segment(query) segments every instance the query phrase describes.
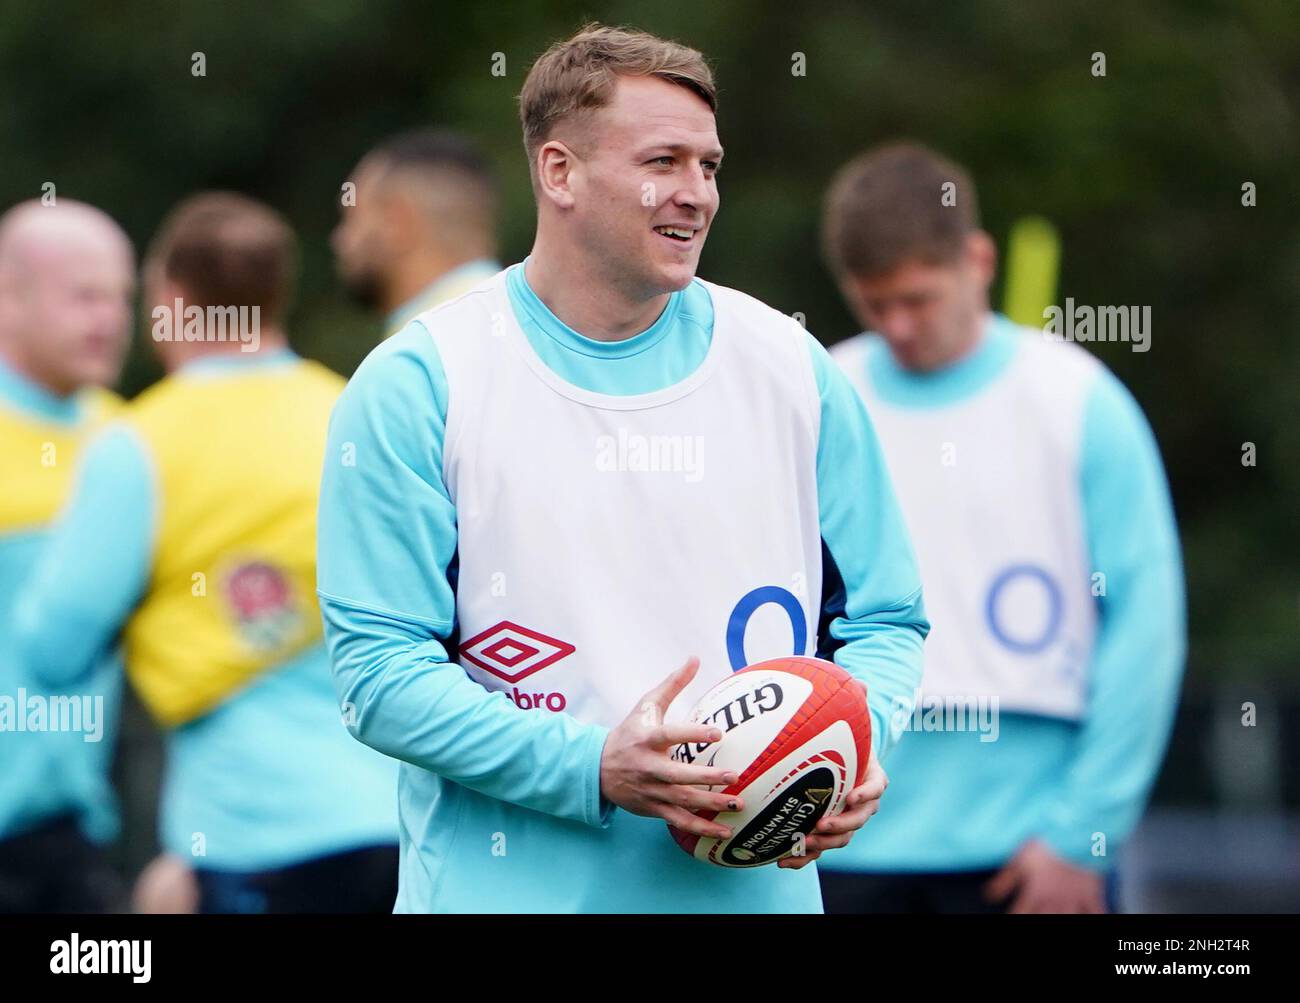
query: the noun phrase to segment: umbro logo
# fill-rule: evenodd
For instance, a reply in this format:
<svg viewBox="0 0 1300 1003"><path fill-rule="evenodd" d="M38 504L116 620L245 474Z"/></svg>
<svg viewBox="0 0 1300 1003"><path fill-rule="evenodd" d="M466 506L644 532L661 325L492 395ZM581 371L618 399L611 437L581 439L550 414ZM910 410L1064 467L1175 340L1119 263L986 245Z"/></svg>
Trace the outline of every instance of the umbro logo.
<svg viewBox="0 0 1300 1003"><path fill-rule="evenodd" d="M508 621L502 621L461 644L459 651L462 658L507 682L515 683L568 656L576 650L571 644Z"/></svg>

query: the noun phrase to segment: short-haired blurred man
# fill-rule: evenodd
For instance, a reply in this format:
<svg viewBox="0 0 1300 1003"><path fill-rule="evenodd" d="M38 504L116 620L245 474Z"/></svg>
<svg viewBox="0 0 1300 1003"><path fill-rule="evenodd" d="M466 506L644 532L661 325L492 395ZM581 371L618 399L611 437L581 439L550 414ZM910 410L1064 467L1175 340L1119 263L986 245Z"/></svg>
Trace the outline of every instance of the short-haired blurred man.
<svg viewBox="0 0 1300 1003"><path fill-rule="evenodd" d="M720 731L681 720L697 696L748 662L818 650L867 682L879 758L887 753L886 709L916 686L926 626L911 549L865 411L819 345L793 320L741 293L695 279L698 257L718 205L715 88L699 52L641 33L594 27L552 47L530 70L519 103L539 213L532 255L453 302L423 314L367 357L334 410L321 499L319 588L336 675L362 740L401 759L401 911L574 912L821 911L813 861L819 851L846 842L875 809L886 782L875 756L843 815L819 821L803 857L741 871L706 865L681 852L663 822L699 836L728 835L728 826L693 813L738 811L739 801L692 785L731 783L724 770L670 760L675 744L717 741ZM666 454L647 463L647 442L668 443Z"/></svg>
<svg viewBox="0 0 1300 1003"><path fill-rule="evenodd" d="M98 849L117 831L117 813L108 779L120 693L120 670L109 652L91 666L74 694L56 695L76 700L78 730L67 734L55 728L61 705L11 659L12 617L57 513L72 490L76 458L88 436L120 402L101 388L116 383L128 343L134 282L133 250L123 231L104 212L83 203L63 199L53 206L26 201L0 216L0 498L0 913L95 912L119 906L117 889Z"/></svg>
<svg viewBox="0 0 1300 1003"><path fill-rule="evenodd" d="M126 407L122 417L87 447L77 491L48 547L20 610L16 646L32 673L54 687L74 684L121 635L128 675L144 703L167 732L167 759L160 824L163 849L190 863L199 879L199 909L208 912L387 911L395 891L395 765L353 741L340 720L314 595L316 503L326 424L343 380L290 350L284 326L296 274L296 241L280 214L242 195L208 192L188 199L168 216L145 257L144 282L156 347L168 375Z"/></svg>
<svg viewBox="0 0 1300 1003"><path fill-rule="evenodd" d="M347 289L365 306L385 314L385 334L393 334L417 314L454 298L501 269L495 259L498 192L489 164L469 138L447 130L417 129L392 136L363 157L353 173L354 198L343 201L339 223L332 238L339 274Z"/></svg>
<svg viewBox="0 0 1300 1003"><path fill-rule="evenodd" d="M1176 702L1184 651L1183 593L1178 538L1157 445L1134 398L1091 354L989 312L988 293L996 258L993 240L979 228L975 189L963 169L921 146L897 143L865 153L838 173L825 202L824 237L827 260L852 311L868 331L831 351L864 398L881 438L918 553L933 630L927 644L921 698L910 716L903 707L893 723L910 731L893 760L890 804L871 836L827 857L822 878L828 911L942 911L1099 912L1111 905L1104 877L1139 817L1165 748ZM976 712L953 721L953 708Z"/></svg>

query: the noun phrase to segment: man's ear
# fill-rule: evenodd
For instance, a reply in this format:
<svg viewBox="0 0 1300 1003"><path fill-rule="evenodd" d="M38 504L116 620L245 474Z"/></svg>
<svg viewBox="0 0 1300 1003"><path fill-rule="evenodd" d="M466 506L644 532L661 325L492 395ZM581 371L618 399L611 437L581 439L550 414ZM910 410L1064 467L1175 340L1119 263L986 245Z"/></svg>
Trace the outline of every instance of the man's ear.
<svg viewBox="0 0 1300 1003"><path fill-rule="evenodd" d="M142 271L141 282L141 294L140 304L146 316L151 316L154 310L162 306L169 311L174 310L176 300L180 299L183 305L188 305L187 295L184 289L174 281L161 274L154 267Z"/></svg>
<svg viewBox="0 0 1300 1003"><path fill-rule="evenodd" d="M966 236L965 256L969 265L973 268L985 287L991 284L996 273L997 261L997 251L995 242L989 234L982 230L976 230Z"/></svg>
<svg viewBox="0 0 1300 1003"><path fill-rule="evenodd" d="M871 325L866 315L864 298L859 279L851 274L846 272L836 274L836 281L842 297L850 313L864 331L870 329Z"/></svg>
<svg viewBox="0 0 1300 1003"><path fill-rule="evenodd" d="M184 312L190 305L186 291L183 287L146 266L141 300L146 326L151 332L150 339L154 354L164 369L171 372L189 355L183 335L186 320ZM153 327L161 321L163 312L169 317L171 340L152 337ZM179 299L182 309L179 315L176 310L176 304Z"/></svg>
<svg viewBox="0 0 1300 1003"><path fill-rule="evenodd" d="M567 209L572 207L575 200L571 185L573 172L577 159L571 149L560 140L551 140L542 145L538 151L535 165L538 179L539 193L542 197L549 199L557 208Z"/></svg>
<svg viewBox="0 0 1300 1003"><path fill-rule="evenodd" d="M395 190L384 194L380 209L384 223L383 244L395 259L419 247L426 238L425 229L429 226L426 214L407 191Z"/></svg>

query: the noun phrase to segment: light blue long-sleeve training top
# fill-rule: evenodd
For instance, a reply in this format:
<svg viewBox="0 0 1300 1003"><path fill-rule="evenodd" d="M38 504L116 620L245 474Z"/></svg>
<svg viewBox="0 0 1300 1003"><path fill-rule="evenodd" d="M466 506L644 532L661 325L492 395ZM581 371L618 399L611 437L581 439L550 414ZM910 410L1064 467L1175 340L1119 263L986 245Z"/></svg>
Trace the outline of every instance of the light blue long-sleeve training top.
<svg viewBox="0 0 1300 1003"><path fill-rule="evenodd" d="M159 826L162 845L200 868L253 872L282 867L327 854L396 840L396 764L356 745L343 726L333 688L325 645L321 643L257 677L208 713L168 733ZM82 461L78 486L15 613L14 652L29 674L48 685L78 689L89 668L115 645L119 632L148 585L158 514L156 482L146 448L128 426L114 423L89 443ZM220 380L257 367L283 365L297 357L287 352L198 359L184 366L185 375Z"/></svg>
<svg viewBox="0 0 1300 1003"><path fill-rule="evenodd" d="M0 527L0 701L7 703L0 715L0 840L24 833L62 816L75 817L84 835L99 844L111 840L118 831L118 808L108 778L117 731L122 676L115 652L103 650L92 664L88 659L86 675L74 690L52 693L13 656L15 608L28 589L31 574L50 535L53 523ZM57 397L0 361L0 407L8 411L9 417L57 431L75 432L85 428L88 417L82 396ZM51 696L80 703L78 716L53 715L79 726L78 731L28 730L28 725L50 720ZM26 448L4 440L5 432L0 426L0 449ZM41 457L34 450L29 461L38 465ZM7 483L0 490L21 490ZM32 711L44 708L39 718Z"/></svg>
<svg viewBox="0 0 1300 1003"><path fill-rule="evenodd" d="M358 738L403 761L399 783L404 849L398 911L674 911L709 907L717 911L821 911L813 867L792 871L769 867L741 872L711 867L678 852L649 885L624 873L590 874L587 849L615 839L629 861L637 858L638 846L670 839L663 823L616 810L600 796L599 770L606 729L561 714L521 711L502 693L489 693L448 658L455 617L456 512L441 474L449 385L433 340L418 319L374 351L359 369L334 410L322 487L318 555L319 593L341 699L354 708ZM822 413L816 468L820 518L830 590L823 643L840 665L869 682L871 712L882 758L888 755L888 714L898 705L909 706L920 675L925 622L914 558L866 410L819 343L807 337ZM507 272L509 302L528 340L546 365L570 384L606 395L642 394L676 384L700 366L712 338L713 304L707 289L697 281L673 296L649 329L622 342L600 343L564 326L528 287L521 263ZM346 468L329 460L346 450L357 460Z"/></svg>
<svg viewBox="0 0 1300 1003"><path fill-rule="evenodd" d="M1122 845L1137 824L1164 755L1180 688L1185 654L1185 597L1177 529L1157 443L1136 401L1113 374L1103 370L1086 404L1079 480L1091 567L1107 570L1106 595L1098 598L1098 628L1092 659L1086 717L1079 723L1025 714L1002 713L996 741L982 743L976 731L909 731L889 766L891 784L869 837L821 858L826 871L932 872L994 868L1004 864L1027 839L1037 836L1063 858L1102 872L1113 868ZM868 379L882 399L905 408L938 408L974 395L993 384L1013 361L1021 332L1001 317L974 352L942 371L915 374L898 365L880 337L870 339L865 357Z"/></svg>

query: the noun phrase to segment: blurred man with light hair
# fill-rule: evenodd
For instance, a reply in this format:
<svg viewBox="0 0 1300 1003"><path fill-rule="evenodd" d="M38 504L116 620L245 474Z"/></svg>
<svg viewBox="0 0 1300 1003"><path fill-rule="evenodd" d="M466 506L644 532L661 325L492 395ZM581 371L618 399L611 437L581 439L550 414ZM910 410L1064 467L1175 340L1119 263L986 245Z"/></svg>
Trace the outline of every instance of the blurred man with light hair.
<svg viewBox="0 0 1300 1003"><path fill-rule="evenodd" d="M336 374L290 350L286 325L297 273L297 239L279 212L243 195L211 191L188 198L170 213L149 248L143 271L153 339L167 376L131 402L86 451L76 491L47 547L17 615L13 647L32 675L50 686L77 687L97 660L122 637L127 674L142 702L166 733L166 770L160 808L161 841L167 854L146 871L136 897L142 907L234 913L389 911L395 891L396 841L395 766L348 736L333 689L314 590L316 500L328 414L344 382ZM198 895L185 888L181 861L193 868Z"/></svg>
<svg viewBox="0 0 1300 1003"><path fill-rule="evenodd" d="M99 849L117 833L117 811L108 777L117 724L121 676L112 649L101 651L73 692L53 694L12 659L14 607L29 587L29 579L57 514L73 488L75 464L87 437L121 403L103 388L117 381L129 341L135 260L129 240L111 217L90 205L65 199L52 206L29 200L0 216L0 497L0 913L97 912L118 906L116 883ZM82 713L78 732L61 731L60 701L71 698ZM68 623L49 624L56 633L67 633Z"/></svg>
<svg viewBox="0 0 1300 1003"><path fill-rule="evenodd" d="M391 136L366 155L354 170L332 239L339 274L347 289L366 307L383 312L385 333L392 335L416 315L455 297L501 269L495 259L498 192L489 164L469 138L447 130L417 129Z"/></svg>
<svg viewBox="0 0 1300 1003"><path fill-rule="evenodd" d="M997 250L979 224L975 187L963 168L916 144L894 144L868 151L838 172L825 201L824 252L848 304L867 332L835 346L831 354L862 396L877 428L915 541L932 622L919 701L891 716L891 727L907 733L892 764L891 804L871 835L827 857L823 871L825 901L830 912L1100 912L1115 908L1114 884L1105 880L1141 814L1168 741L1182 671L1185 627L1179 541L1158 447L1137 402L1101 362L1077 345L1050 342L1043 331L1020 327L988 308Z"/></svg>

